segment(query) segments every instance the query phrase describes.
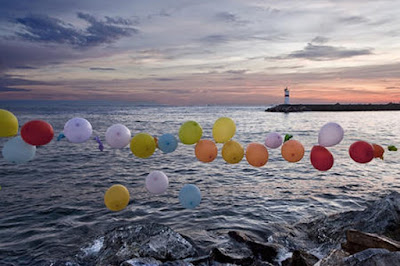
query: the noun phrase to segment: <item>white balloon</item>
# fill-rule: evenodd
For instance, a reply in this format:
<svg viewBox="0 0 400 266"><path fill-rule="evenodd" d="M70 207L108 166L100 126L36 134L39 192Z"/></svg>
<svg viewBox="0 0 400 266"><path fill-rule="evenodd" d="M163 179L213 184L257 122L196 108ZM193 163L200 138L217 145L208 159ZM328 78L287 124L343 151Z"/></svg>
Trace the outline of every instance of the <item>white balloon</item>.
<svg viewBox="0 0 400 266"><path fill-rule="evenodd" d="M66 123L64 127L64 131L63 131L65 136L70 142L75 143L82 143L86 141L91 137L92 133L92 127L90 123L85 119L83 118L76 117L71 119Z"/></svg>
<svg viewBox="0 0 400 266"><path fill-rule="evenodd" d="M156 194L160 194L166 191L169 183L168 178L162 171L152 171L146 178L146 189L151 193Z"/></svg>
<svg viewBox="0 0 400 266"><path fill-rule="evenodd" d="M114 124L107 129L105 136L107 144L112 148L119 149L126 147L130 142L131 140L131 132L125 125L119 124Z"/></svg>
<svg viewBox="0 0 400 266"><path fill-rule="evenodd" d="M278 133L276 132L272 132L268 134L265 140L265 146L272 149L275 149L281 146L283 142L282 136Z"/></svg>
<svg viewBox="0 0 400 266"><path fill-rule="evenodd" d="M36 146L33 146L28 144L19 136L18 136L11 139L5 143L2 152L4 159L10 162L18 164L25 163L33 159L35 155L36 151Z"/></svg>
<svg viewBox="0 0 400 266"><path fill-rule="evenodd" d="M319 145L326 147L330 147L335 145L341 142L344 136L344 131L342 127L338 124L333 122L330 122L326 124L320 129L318 137L318 141Z"/></svg>

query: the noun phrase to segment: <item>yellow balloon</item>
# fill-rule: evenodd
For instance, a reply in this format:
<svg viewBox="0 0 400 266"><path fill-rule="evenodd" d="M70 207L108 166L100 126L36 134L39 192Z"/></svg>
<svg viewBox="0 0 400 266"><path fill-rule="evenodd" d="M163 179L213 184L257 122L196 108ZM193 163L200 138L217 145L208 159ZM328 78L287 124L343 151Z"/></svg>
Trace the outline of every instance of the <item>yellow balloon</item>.
<svg viewBox="0 0 400 266"><path fill-rule="evenodd" d="M146 133L139 133L133 137L130 143L130 148L133 154L138 157L141 158L147 158L151 156L154 152L156 148L156 143L154 138L150 135Z"/></svg>
<svg viewBox="0 0 400 266"><path fill-rule="evenodd" d="M236 126L234 122L231 118L226 117L222 117L218 119L215 121L212 132L213 136L214 139L216 143L224 143L230 140L234 135L236 131Z"/></svg>
<svg viewBox="0 0 400 266"><path fill-rule="evenodd" d="M228 163L233 164L239 163L243 158L244 156L244 149L242 145L236 141L230 140L223 145L222 150L222 156L224 160Z"/></svg>
<svg viewBox="0 0 400 266"><path fill-rule="evenodd" d="M14 114L6 110L2 109L0 109L0 137L8 137L15 136L18 132L18 121Z"/></svg>
<svg viewBox="0 0 400 266"><path fill-rule="evenodd" d="M202 128L197 122L193 121L188 121L184 123L180 126L179 133L179 138L182 143L188 145L194 144L198 142L202 136Z"/></svg>
<svg viewBox="0 0 400 266"><path fill-rule="evenodd" d="M118 184L111 186L106 192L104 196L104 202L107 208L111 210L112 211L120 211L122 210L128 205L129 201L129 192L128 190L125 186Z"/></svg>

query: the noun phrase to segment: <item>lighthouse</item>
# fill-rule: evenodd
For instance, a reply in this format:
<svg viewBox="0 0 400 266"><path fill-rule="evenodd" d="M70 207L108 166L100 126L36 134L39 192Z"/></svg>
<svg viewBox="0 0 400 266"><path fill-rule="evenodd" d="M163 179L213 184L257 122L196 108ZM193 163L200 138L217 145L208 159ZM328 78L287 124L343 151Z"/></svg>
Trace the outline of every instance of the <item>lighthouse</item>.
<svg viewBox="0 0 400 266"><path fill-rule="evenodd" d="M284 104L289 105L290 104L289 99L289 91L287 87L286 87L284 91L285 98L284 99Z"/></svg>

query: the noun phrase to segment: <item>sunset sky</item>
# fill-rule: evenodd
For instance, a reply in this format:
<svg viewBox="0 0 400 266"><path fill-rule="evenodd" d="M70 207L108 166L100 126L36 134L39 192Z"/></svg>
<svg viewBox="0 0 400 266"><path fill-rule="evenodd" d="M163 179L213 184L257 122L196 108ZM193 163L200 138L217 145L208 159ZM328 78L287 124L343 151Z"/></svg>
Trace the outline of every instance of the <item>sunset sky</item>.
<svg viewBox="0 0 400 266"><path fill-rule="evenodd" d="M30 0L0 1L0 99L77 100L117 100L176 105L229 104L274 104L283 102L283 90L287 85L290 90L292 103L400 102L400 0L366 0L298 1L216 0L208 1L158 0L146 0L34 1Z"/></svg>

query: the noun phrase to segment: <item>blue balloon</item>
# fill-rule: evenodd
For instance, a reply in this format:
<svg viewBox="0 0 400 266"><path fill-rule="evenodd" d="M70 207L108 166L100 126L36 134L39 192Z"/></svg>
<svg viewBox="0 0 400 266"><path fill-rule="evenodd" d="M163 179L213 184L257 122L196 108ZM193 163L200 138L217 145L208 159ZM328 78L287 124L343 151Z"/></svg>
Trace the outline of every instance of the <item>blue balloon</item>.
<svg viewBox="0 0 400 266"><path fill-rule="evenodd" d="M165 134L163 134L158 140L158 148L165 153L169 153L173 152L177 148L178 142L175 136L171 134L167 133Z"/></svg>
<svg viewBox="0 0 400 266"><path fill-rule="evenodd" d="M23 141L23 139L19 136L18 136L11 139L5 143L2 152L4 159L10 162L18 164L25 163L33 159L35 155L36 151L36 146L34 146L30 145Z"/></svg>
<svg viewBox="0 0 400 266"><path fill-rule="evenodd" d="M199 205L201 201L201 193L198 187L194 185L190 184L185 184L187 185L184 185L179 194L179 200L181 204L184 208L191 209L193 209Z"/></svg>

